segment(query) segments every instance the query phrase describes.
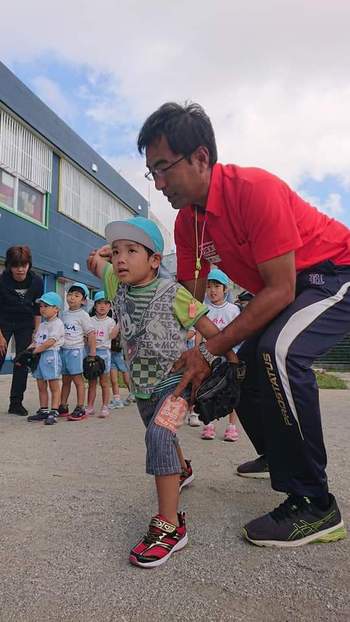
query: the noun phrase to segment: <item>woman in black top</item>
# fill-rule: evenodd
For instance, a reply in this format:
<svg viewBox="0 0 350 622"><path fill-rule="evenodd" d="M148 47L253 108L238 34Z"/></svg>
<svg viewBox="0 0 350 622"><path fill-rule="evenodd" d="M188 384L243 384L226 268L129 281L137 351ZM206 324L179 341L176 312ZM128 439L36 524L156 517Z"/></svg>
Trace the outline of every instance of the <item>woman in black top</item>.
<svg viewBox="0 0 350 622"><path fill-rule="evenodd" d="M32 264L31 252L28 246L13 246L6 251L5 270L0 276L0 371L4 362L10 338L14 335L16 350L16 354L28 347L32 340L32 336L40 322L40 314L38 305L36 301L43 294L43 280L31 270ZM12 414L27 415L27 410L22 406L23 397L27 383L28 370L23 367L14 367L10 396L10 404L8 412Z"/></svg>

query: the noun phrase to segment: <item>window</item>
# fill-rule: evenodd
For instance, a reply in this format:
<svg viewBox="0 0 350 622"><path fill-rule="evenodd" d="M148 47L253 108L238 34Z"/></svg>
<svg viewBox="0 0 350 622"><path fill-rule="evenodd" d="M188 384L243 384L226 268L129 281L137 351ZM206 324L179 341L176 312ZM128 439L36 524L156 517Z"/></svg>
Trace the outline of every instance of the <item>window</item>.
<svg viewBox="0 0 350 622"><path fill-rule="evenodd" d="M130 217L132 212L120 201L104 190L95 182L89 178L66 160L61 159L60 168L60 178L59 211L98 234L104 236L105 226L111 221Z"/></svg>
<svg viewBox="0 0 350 622"><path fill-rule="evenodd" d="M14 209L15 187L15 178L3 170L0 169L0 204L2 204L10 209Z"/></svg>
<svg viewBox="0 0 350 622"><path fill-rule="evenodd" d="M28 216L41 223L45 222L45 196L37 190L31 187L27 184L19 180L18 185L18 199L17 206L18 212Z"/></svg>
<svg viewBox="0 0 350 622"><path fill-rule="evenodd" d="M0 206L13 211L22 216L42 225L46 226L47 218L47 196L51 192L52 170L52 150L21 123L5 111L0 109Z"/></svg>
<svg viewBox="0 0 350 622"><path fill-rule="evenodd" d="M0 167L19 177L44 193L51 193L52 171L52 151L43 141L38 138L22 124L6 112L0 109Z"/></svg>
<svg viewBox="0 0 350 622"><path fill-rule="evenodd" d="M15 212L40 224L46 226L46 215L47 195L34 188L17 177L8 173L8 172L0 168L0 206Z"/></svg>

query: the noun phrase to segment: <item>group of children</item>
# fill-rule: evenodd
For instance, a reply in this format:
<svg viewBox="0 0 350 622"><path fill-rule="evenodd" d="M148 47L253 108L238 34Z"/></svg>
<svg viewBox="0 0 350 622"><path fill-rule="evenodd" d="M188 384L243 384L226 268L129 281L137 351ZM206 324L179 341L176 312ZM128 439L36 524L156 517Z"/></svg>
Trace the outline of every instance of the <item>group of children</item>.
<svg viewBox="0 0 350 622"><path fill-rule="evenodd" d="M46 425L51 425L57 422L58 417L65 417L70 421L81 421L95 412L94 408L97 386L97 379L88 380L87 408L85 405L85 384L83 376L83 357L99 355L105 362L105 371L99 378L102 394L102 406L97 415L104 419L109 413L109 409L126 405L120 398L119 387L116 377L118 368L122 367L123 359L119 353L119 361L113 361L114 371L112 378L113 397L110 403L111 343L117 338L119 330L115 321L110 317L111 303L107 300L103 291L95 293L92 318L84 309L89 293L87 287L82 283L77 282L72 284L67 293L67 310L63 311L62 319L58 316L62 308L62 298L55 292L46 292L38 301L42 320L30 346L34 353L40 354L38 365L33 374L37 382L40 406L37 412L26 419L30 422L43 420ZM69 413L68 400L73 382L76 390L77 403L74 409ZM125 367L124 377L128 387L128 375ZM130 392L126 402L133 401ZM60 381L62 375L62 388Z"/></svg>

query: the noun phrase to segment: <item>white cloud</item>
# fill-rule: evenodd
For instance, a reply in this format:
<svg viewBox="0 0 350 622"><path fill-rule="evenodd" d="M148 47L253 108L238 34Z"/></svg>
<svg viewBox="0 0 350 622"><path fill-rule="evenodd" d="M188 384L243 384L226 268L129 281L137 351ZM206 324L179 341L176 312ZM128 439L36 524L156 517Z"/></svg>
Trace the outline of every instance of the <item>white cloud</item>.
<svg viewBox="0 0 350 622"><path fill-rule="evenodd" d="M323 212L327 213L328 215L337 219L341 219L341 217L344 213L344 208L342 204L342 198L340 194L336 193L329 193L327 197L323 200L319 197L315 195L312 195L304 191L299 192L303 198L311 204L315 206Z"/></svg>
<svg viewBox="0 0 350 622"><path fill-rule="evenodd" d="M62 118L66 121L71 121L75 113L75 106L64 94L58 84L51 79L44 76L37 76L32 81L32 85L35 89L39 97L53 110Z"/></svg>
<svg viewBox="0 0 350 622"><path fill-rule="evenodd" d="M61 1L54 10L54 27L45 0L33 0L29 3L4 4L1 12L2 22L11 24L11 28L3 29L0 41L0 55L8 62L38 59L45 54L57 57L75 65L87 66L89 74L89 90L98 89L100 75L109 76L101 93L89 98L84 113L100 125L102 134L115 125L131 128L120 138L126 154L121 163L123 173L145 193L137 182L144 169L141 160L130 157L130 144L145 117L163 102L170 99L200 101L211 117L216 131L220 157L224 161L267 168L297 187L301 187L306 176L319 180L333 175L347 188L350 184L350 39L348 33L350 18L350 3L343 0L250 0L221 0L205 4L200 0L168 2L155 0L150 4L140 0L118 3L113 0L102 0L98 3ZM167 213L169 222L173 220L173 213L164 199L153 192L157 216ZM52 108L65 105L58 92L56 98L51 92ZM94 144L104 144L97 136Z"/></svg>

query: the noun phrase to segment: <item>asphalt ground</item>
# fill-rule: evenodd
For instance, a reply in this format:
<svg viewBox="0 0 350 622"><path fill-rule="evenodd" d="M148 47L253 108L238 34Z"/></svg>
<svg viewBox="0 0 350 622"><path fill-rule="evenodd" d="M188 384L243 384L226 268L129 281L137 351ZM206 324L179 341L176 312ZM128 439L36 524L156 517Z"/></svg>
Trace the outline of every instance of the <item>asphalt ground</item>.
<svg viewBox="0 0 350 622"><path fill-rule="evenodd" d="M144 430L134 405L114 411L106 421L94 417L79 423L61 420L54 426L27 423L25 419L7 413L10 376L0 376L0 447L1 521L0 544L0 622L66 622L207 621L276 621L281 622L334 620L348 622L350 618L350 538L336 543L311 545L293 549L264 549L250 545L242 539L241 528L246 522L274 508L284 497L270 489L269 480L249 480L235 475L236 466L243 461L256 456L243 431L237 443L223 443L224 423L218 423L218 437L212 441L201 441L198 428L183 427L179 435L186 454L193 462L195 481L182 492L181 506L187 513L189 545L159 568L145 570L128 565L128 551L146 530L150 517L157 511L153 479L144 474ZM350 426L350 391L321 391L321 400L326 441L328 447L330 488L336 496L346 524L350 522L349 462ZM33 411L37 408L36 386L31 379L24 403Z"/></svg>

